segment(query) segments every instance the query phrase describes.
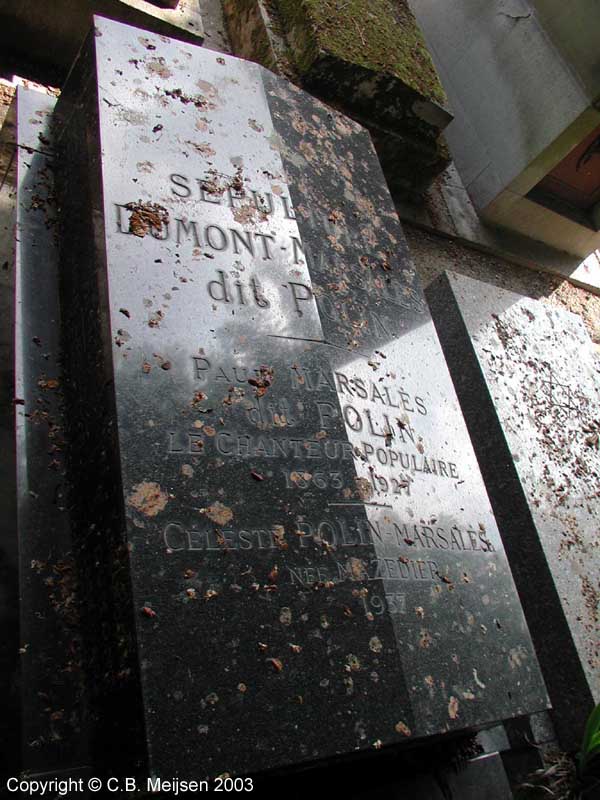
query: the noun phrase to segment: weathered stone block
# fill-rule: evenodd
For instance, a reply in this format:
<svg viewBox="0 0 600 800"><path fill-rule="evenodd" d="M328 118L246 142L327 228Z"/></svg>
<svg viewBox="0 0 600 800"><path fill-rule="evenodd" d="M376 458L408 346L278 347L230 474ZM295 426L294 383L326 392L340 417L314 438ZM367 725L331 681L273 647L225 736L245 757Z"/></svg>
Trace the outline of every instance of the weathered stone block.
<svg viewBox="0 0 600 800"><path fill-rule="evenodd" d="M439 128L450 119L444 108L446 97L415 19L406 2L387 0L352 0L345 2L338 0L276 0L287 34L288 41L301 74L312 81L324 82L330 92L339 96L348 90L350 102L373 113L380 110L382 119L398 120L406 115L406 92L412 91L413 100L431 104L429 122L439 121ZM336 69L344 77L354 75L359 79L353 84L349 83L335 87ZM419 117L419 108L412 112Z"/></svg>
<svg viewBox="0 0 600 800"><path fill-rule="evenodd" d="M448 165L450 158L441 132L452 118L447 109L445 95L421 34L407 2L352 0L343 3L338 0L271 0L246 0L242 3L226 0L224 8L234 52L290 77L371 129L388 183L392 189L403 193L420 192Z"/></svg>
<svg viewBox="0 0 600 800"><path fill-rule="evenodd" d="M598 519L600 515L598 480L600 473L600 362L581 320L568 312L463 276L447 273L428 288L428 298L500 529L550 694L557 736L566 750L578 747L588 712L600 698L600 568Z"/></svg>

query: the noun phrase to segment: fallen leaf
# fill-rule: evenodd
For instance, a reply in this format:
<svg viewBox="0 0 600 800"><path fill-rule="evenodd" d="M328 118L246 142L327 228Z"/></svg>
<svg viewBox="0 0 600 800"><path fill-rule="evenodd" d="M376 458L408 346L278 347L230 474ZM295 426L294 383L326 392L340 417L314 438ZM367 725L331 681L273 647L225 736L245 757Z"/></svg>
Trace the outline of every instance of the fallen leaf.
<svg viewBox="0 0 600 800"><path fill-rule="evenodd" d="M407 737L411 736L411 730L404 722L400 721L395 726L395 731Z"/></svg>
<svg viewBox="0 0 600 800"><path fill-rule="evenodd" d="M448 713L451 719L456 719L458 715L459 701L453 696L451 696L448 706Z"/></svg>

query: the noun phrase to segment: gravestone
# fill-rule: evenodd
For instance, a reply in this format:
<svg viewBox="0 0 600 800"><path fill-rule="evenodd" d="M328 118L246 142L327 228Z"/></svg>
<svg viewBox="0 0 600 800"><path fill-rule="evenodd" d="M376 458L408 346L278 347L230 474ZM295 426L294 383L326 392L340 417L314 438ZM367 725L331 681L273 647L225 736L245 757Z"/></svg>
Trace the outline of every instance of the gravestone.
<svg viewBox="0 0 600 800"><path fill-rule="evenodd" d="M3 643L11 658L10 670L2 661L3 685L10 685L12 702L5 703L2 722L4 766L12 776L25 769L30 774L70 775L86 765L85 708L76 591L76 574L67 509L60 375L58 299L58 252L55 239L56 215L53 186L53 157L50 122L56 98L18 87L3 130L3 145L11 151L10 166L3 183L1 198L4 231L3 243L12 248L1 257L14 280L15 308L11 334L14 359L6 358L14 369L14 390L10 405L14 435L14 474L3 486L3 493L16 489L16 512L13 519L3 515L3 530L1 538Z"/></svg>
<svg viewBox="0 0 600 800"><path fill-rule="evenodd" d="M564 748L578 748L588 712L600 698L599 603L600 560L598 478L600 474L599 359L580 319L567 311L462 276L446 273L428 289L428 298L495 513L554 708L554 723Z"/></svg>
<svg viewBox="0 0 600 800"><path fill-rule="evenodd" d="M65 377L79 558L88 592L88 666L98 677L93 694L115 755L118 736L130 761L135 741L142 768L163 777L248 773L462 731L547 707L547 697L486 493L403 235L367 133L356 124L258 66L99 18L57 104L61 266ZM125 731L131 719L138 727L135 737Z"/></svg>

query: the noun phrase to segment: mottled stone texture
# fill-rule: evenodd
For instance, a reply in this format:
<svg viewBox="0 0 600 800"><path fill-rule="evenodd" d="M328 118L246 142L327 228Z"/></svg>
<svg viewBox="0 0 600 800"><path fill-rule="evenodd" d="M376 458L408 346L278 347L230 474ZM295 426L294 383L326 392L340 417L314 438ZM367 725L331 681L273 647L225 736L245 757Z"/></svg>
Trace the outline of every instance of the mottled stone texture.
<svg viewBox="0 0 600 800"><path fill-rule="evenodd" d="M421 34L406 2L343 0L272 0L245 0L241 3L226 0L224 9L234 52L288 76L362 123L371 131L390 188L406 194L420 191L449 164L449 156L441 131L451 119L445 104L445 95Z"/></svg>
<svg viewBox="0 0 600 800"><path fill-rule="evenodd" d="M547 698L502 545L419 283L367 131L261 67L99 18L56 108L60 153L60 232L65 379L79 561L91 604L88 668L97 678L93 702L99 711L98 745L119 735L123 771L138 767L168 778L255 772L459 733L547 707ZM103 751L106 769L114 768L115 746Z"/></svg>
<svg viewBox="0 0 600 800"><path fill-rule="evenodd" d="M600 360L580 320L570 313L463 276L447 273L428 287L428 298L497 518L552 701L557 734L566 750L577 747L587 715L600 695L600 635L599 612L600 590L600 493L597 485L600 474Z"/></svg>
<svg viewBox="0 0 600 800"><path fill-rule="evenodd" d="M121 514L118 479L119 473L112 370L106 357L109 344L104 340L108 304L106 280L92 269L100 242L98 228L102 219L102 193L99 142L93 148L87 138L87 127L99 110L94 64L82 57L75 64L55 110L53 143L63 166L54 173L59 213L57 231L60 254L60 284L62 368L61 381L65 402L65 428L68 441L67 461L71 484L69 501L78 574L83 593L81 625L84 638L84 661L89 690L91 745L94 767L101 773L117 769L121 759L125 759L133 775L144 769L148 756L135 743L143 739L143 710L140 702L139 667L136 654L127 547L120 525Z"/></svg>
<svg viewBox="0 0 600 800"><path fill-rule="evenodd" d="M14 371L14 385L7 381L2 390L12 393L5 407L11 411L11 440L2 457L15 473L3 477L2 492L16 492L15 519L2 507L2 533L0 537L2 645L0 649L0 679L5 691L0 729L3 746L1 771L14 775L22 771L59 775L87 763L85 728L85 701L77 595L77 576L73 555L66 492L59 350L58 291L58 255L56 245L56 213L53 180L54 161L50 123L55 98L18 87L4 127L2 146L11 151L10 168L5 175L0 200L3 215L2 260L6 273L14 277L14 291L4 295L13 302L12 352L3 359ZM4 326L10 319L2 317L2 340L6 342ZM5 457L14 448L15 459Z"/></svg>

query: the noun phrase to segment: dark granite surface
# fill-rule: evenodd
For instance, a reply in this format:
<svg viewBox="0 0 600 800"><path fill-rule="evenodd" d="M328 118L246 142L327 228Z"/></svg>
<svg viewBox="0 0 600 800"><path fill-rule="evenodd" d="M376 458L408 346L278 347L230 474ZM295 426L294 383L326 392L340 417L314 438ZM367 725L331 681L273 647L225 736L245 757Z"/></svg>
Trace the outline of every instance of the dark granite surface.
<svg viewBox="0 0 600 800"><path fill-rule="evenodd" d="M121 710L121 730L109 723L105 735L122 734L125 759L140 758L151 772L165 776L252 772L479 727L546 707L546 696L501 542L429 314L368 134L355 124L254 65L97 18L96 29L59 102L60 151L70 156L60 177L65 362L80 563L97 606L95 640L89 642L89 667L102 675L95 698L106 722ZM123 717L144 710L128 746Z"/></svg>
<svg viewBox="0 0 600 800"><path fill-rule="evenodd" d="M3 602L18 619L18 643L13 641L12 630L4 623L3 638L17 660L11 681L18 711L16 721L10 713L2 716L9 729L2 749L9 775L23 770L40 773L49 770L57 773L84 765L87 759L84 726L84 698L76 591L76 574L67 509L59 354L58 289L58 255L55 238L56 215L53 187L53 159L50 124L55 98L18 87L6 132L12 130L14 152L11 171L2 190L11 198L14 247L8 268L14 271L15 290L14 345L14 410L16 469L16 529L3 517L2 560L6 568L8 550L14 550L14 594L8 592L9 583L3 575Z"/></svg>
<svg viewBox="0 0 600 800"><path fill-rule="evenodd" d="M554 722L564 748L577 748L587 714L600 697L600 633L598 613L600 583L599 536L600 491L599 416L600 362L581 320L565 311L463 276L447 273L428 289L428 297L500 528L555 711Z"/></svg>

